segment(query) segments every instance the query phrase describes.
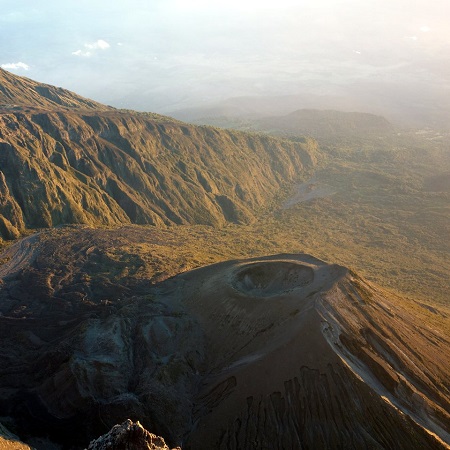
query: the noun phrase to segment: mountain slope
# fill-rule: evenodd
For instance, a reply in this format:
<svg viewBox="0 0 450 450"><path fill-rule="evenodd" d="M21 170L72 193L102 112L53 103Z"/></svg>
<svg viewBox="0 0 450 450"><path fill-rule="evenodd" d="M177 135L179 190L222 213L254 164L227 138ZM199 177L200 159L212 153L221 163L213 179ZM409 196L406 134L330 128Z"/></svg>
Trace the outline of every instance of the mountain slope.
<svg viewBox="0 0 450 450"><path fill-rule="evenodd" d="M5 262L0 268L0 322L1 352L4 363L0 368L0 415L8 418L23 439L45 435L69 448L82 448L91 440L127 418L140 421L144 427L164 437L170 446L182 445L184 449L291 448L347 448L446 449L450 441L450 350L448 317L441 311L428 309L380 289L341 266L331 265L304 254L286 254L223 262L184 273L158 282L148 276L150 245L161 245L161 236L154 228L130 227L121 230L63 229L48 231L17 242L0 256ZM122 245L133 246L134 254L122 251Z"/></svg>
<svg viewBox="0 0 450 450"><path fill-rule="evenodd" d="M256 210L267 205L281 189L300 179L304 171L313 166L316 149L315 142L294 143L273 138L189 125L156 115L119 111L63 111L52 108L45 111L27 111L3 112L0 116L0 231L4 238L15 237L23 228L47 227L65 223L75 223L112 225L124 223L150 224L154 225L196 223L216 225L230 222L245 223L252 220ZM21 84L28 81L16 77Z"/></svg>
<svg viewBox="0 0 450 450"><path fill-rule="evenodd" d="M10 432L0 423L0 448L3 450L33 450L33 448L21 442L20 442L19 438Z"/></svg>
<svg viewBox="0 0 450 450"><path fill-rule="evenodd" d="M92 110L92 109L102 111L114 109L78 95L65 89L46 84L36 82L25 77L20 77L0 68L0 111L19 109L23 107L34 109L56 109L67 110L71 109Z"/></svg>

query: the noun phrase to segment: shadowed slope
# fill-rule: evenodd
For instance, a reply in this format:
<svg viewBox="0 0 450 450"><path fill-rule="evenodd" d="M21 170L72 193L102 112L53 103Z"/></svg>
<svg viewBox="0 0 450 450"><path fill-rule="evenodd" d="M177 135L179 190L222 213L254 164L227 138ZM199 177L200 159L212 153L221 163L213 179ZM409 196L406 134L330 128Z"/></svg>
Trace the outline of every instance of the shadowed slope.
<svg viewBox="0 0 450 450"><path fill-rule="evenodd" d="M331 266L306 255L283 255L242 262L225 263L220 269L213 266L183 275L183 290L193 292L186 302L206 334L209 373L196 403L196 426L189 436L186 448L217 448L226 449L249 448L446 448L442 442L429 437L428 432L436 435L448 443L450 439L450 388L448 384L450 361L450 342L444 332L427 327L420 321L420 314L408 312L408 303L369 284L339 266Z"/></svg>
<svg viewBox="0 0 450 450"><path fill-rule="evenodd" d="M428 310L369 284L341 266L327 264L310 256L289 254L224 262L188 272L152 285L147 275L145 246L131 259L114 251L127 235L88 229L72 233L62 230L27 238L2 253L0 305L1 354L5 363L0 369L0 415L11 417L24 438L44 432L67 446L67 430L78 429L77 442L69 442L78 448L127 418L137 420L170 443L187 449L288 448L358 448L448 449L450 425L450 376L450 344L445 332L449 318L425 326ZM152 241L153 231L135 228L141 242Z"/></svg>

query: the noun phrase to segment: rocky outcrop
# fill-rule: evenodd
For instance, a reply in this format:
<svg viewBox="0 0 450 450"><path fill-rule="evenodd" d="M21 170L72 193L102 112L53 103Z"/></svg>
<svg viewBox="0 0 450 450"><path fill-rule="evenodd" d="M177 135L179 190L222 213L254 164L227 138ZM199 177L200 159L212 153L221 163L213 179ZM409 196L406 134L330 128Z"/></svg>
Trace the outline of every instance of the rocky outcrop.
<svg viewBox="0 0 450 450"><path fill-rule="evenodd" d="M119 425L115 425L108 433L93 441L89 445L87 450L170 450L163 438L155 435L145 430L139 422L134 423L129 419ZM180 446L176 448L171 450L180 450Z"/></svg>
<svg viewBox="0 0 450 450"><path fill-rule="evenodd" d="M46 109L0 110L0 169L3 174L3 189L0 184L0 204L14 202L15 210L0 212L5 217L0 223L0 233L6 238L14 236L15 231L8 223L21 230L15 222L22 216L21 227L40 228L69 223L97 225L113 225L130 223L159 225L178 224L195 224L222 225L228 222L247 223L253 220L256 211L268 205L281 190L301 178L314 164L316 148L313 140L295 143L269 137L189 125L156 115L104 109L63 110L50 106ZM18 76L18 84L26 82Z"/></svg>
<svg viewBox="0 0 450 450"><path fill-rule="evenodd" d="M449 388L450 344L443 320L426 326L434 312L371 285L343 267L327 264L307 255L283 255L231 261L204 267L155 283L147 275L146 242L152 240L152 229L129 227L121 232L83 229L57 229L29 237L8 248L0 257L4 262L0 267L0 337L2 360L0 367L0 416L11 416L16 431L25 441L34 436L47 436L65 448L84 448L93 439L129 418L166 439L168 447L180 445L183 449L296 448L347 448L446 449L450 440L450 392ZM118 246L127 243L136 253L121 253Z"/></svg>

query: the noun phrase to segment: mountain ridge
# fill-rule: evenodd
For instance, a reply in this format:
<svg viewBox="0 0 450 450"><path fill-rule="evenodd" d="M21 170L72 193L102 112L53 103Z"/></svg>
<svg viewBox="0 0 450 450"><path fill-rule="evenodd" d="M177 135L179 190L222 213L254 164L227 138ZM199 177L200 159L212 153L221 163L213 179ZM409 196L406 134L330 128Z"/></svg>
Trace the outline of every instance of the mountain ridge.
<svg viewBox="0 0 450 450"><path fill-rule="evenodd" d="M76 109L109 111L116 109L83 97L68 90L43 83L40 83L25 77L18 76L0 68L0 111L11 110L23 108L40 109L40 108L49 109L76 110Z"/></svg>
<svg viewBox="0 0 450 450"><path fill-rule="evenodd" d="M48 103L36 101L35 109L21 108L15 111L4 110L0 116L0 231L3 238L15 238L26 228L40 228L66 223L81 223L97 225L115 225L129 223L160 225L194 223L217 225L229 222L247 223L253 220L256 211L265 206L285 187L302 178L303 174L314 165L317 146L313 140L307 140L303 143L294 143L270 137L189 125L163 116L109 109L97 109L97 104L88 104L89 108L81 109L77 107L61 110L59 106ZM12 77L18 87L31 82L27 79ZM85 100L81 98L76 105L83 105Z"/></svg>

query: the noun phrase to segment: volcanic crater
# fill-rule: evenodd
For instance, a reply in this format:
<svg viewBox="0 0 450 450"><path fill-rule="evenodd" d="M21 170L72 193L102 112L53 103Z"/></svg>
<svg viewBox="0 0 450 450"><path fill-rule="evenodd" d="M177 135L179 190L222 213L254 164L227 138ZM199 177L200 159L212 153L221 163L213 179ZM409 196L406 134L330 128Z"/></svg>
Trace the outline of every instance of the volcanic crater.
<svg viewBox="0 0 450 450"><path fill-rule="evenodd" d="M268 262L259 262L248 264L238 268L234 275L234 279L232 282L233 287L242 293L250 296L259 297L274 297L292 290L304 287L310 284L314 281L314 271L311 267L293 262L283 261L272 261Z"/></svg>

